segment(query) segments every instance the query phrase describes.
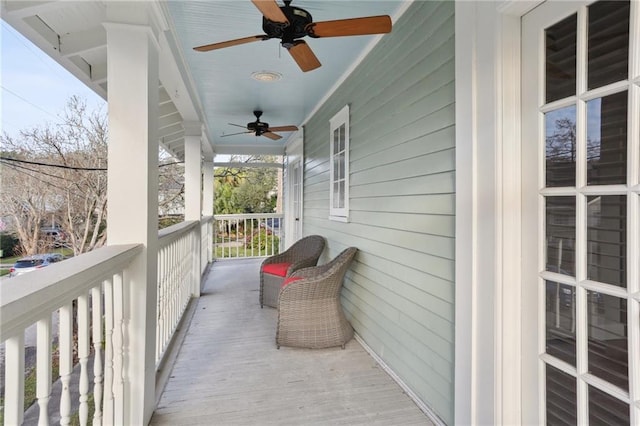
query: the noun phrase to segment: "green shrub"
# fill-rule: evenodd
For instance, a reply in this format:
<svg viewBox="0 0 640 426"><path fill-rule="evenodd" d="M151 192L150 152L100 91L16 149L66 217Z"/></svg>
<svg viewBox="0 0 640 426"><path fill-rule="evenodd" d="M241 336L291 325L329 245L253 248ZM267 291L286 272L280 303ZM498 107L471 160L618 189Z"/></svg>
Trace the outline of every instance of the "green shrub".
<svg viewBox="0 0 640 426"><path fill-rule="evenodd" d="M259 231L255 232L249 237L247 237L247 244L246 242L247 251L253 251L257 255L261 255L261 256L277 254L279 251L279 238L273 235L268 230L260 229Z"/></svg>
<svg viewBox="0 0 640 426"><path fill-rule="evenodd" d="M2 252L2 257L11 257L17 255L16 250L18 247L19 242L18 238L14 235L3 231L0 235L0 249Z"/></svg>

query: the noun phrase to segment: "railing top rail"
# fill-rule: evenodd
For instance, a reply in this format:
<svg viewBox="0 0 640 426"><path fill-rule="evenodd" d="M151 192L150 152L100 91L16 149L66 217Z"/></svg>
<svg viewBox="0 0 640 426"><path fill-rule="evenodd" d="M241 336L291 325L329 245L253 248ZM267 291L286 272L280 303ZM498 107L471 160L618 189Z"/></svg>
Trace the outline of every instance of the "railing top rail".
<svg viewBox="0 0 640 426"><path fill-rule="evenodd" d="M8 338L23 331L28 326L77 297L103 280L124 269L143 249L143 244L129 244L108 246L74 257L47 267L44 273L34 272L3 280L0 286L0 341L4 341Z"/></svg>
<svg viewBox="0 0 640 426"><path fill-rule="evenodd" d="M193 228L201 223L198 221L193 220L191 221L185 221L175 224L163 229L159 230L158 233L159 240L166 238L175 234L185 234L189 232Z"/></svg>
<svg viewBox="0 0 640 426"><path fill-rule="evenodd" d="M248 219L271 218L283 218L285 214L279 213L257 213L252 214L217 214L213 217L218 220L231 219Z"/></svg>

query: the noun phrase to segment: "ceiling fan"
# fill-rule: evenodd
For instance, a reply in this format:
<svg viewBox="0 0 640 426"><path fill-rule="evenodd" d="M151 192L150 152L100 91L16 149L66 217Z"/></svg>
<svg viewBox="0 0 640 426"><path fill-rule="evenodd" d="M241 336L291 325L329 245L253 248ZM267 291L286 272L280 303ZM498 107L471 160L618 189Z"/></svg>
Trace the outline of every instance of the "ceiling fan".
<svg viewBox="0 0 640 426"><path fill-rule="evenodd" d="M290 5L291 0L284 0L284 6L279 6L275 0L251 0L263 15L263 23L262 28L265 34L258 35L195 47L194 50L204 52L237 45L276 38L281 39L282 46L286 48L304 73L322 66L309 46L301 38L307 36L314 38L365 35L389 33L392 27L391 18L386 15L327 21L313 22L311 14L305 10Z"/></svg>
<svg viewBox="0 0 640 426"><path fill-rule="evenodd" d="M228 124L235 126L245 128L248 130L246 131L237 133L222 135L223 137L241 134L246 134L253 133L257 136L264 136L270 139L275 140L281 139L283 137L273 132L289 132L299 130L296 126L292 125L272 127L267 123L259 121L263 111L252 111L256 117L256 121L248 123L246 126L230 123Z"/></svg>

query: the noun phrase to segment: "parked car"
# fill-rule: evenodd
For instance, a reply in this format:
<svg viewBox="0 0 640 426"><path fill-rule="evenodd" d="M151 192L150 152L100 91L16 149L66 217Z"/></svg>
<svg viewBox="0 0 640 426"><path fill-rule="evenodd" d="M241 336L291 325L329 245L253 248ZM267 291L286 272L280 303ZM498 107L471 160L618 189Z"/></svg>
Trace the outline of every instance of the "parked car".
<svg viewBox="0 0 640 426"><path fill-rule="evenodd" d="M64 255L57 253L49 253L47 254L35 255L19 259L10 270L9 276L14 277L34 270L43 268L49 265L64 260Z"/></svg>
<svg viewBox="0 0 640 426"><path fill-rule="evenodd" d="M263 228L267 229L269 232L278 234L280 230L280 218L266 218L264 222L260 222L260 227Z"/></svg>
<svg viewBox="0 0 640 426"><path fill-rule="evenodd" d="M64 247L67 241L67 237L65 233L59 228L52 227L50 228L41 228L41 235L55 247Z"/></svg>

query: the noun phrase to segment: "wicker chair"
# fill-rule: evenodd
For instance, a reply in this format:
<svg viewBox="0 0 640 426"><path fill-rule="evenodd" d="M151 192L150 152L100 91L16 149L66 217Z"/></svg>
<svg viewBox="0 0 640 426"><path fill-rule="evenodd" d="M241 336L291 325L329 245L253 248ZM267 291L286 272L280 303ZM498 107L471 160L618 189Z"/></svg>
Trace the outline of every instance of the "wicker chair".
<svg viewBox="0 0 640 426"><path fill-rule="evenodd" d="M323 237L318 235L311 235L300 239L284 252L270 257L264 260L260 269L260 292L259 299L261 308L265 305L275 308L277 307L278 297L281 285L287 276L298 269L315 266L325 246L325 241Z"/></svg>
<svg viewBox="0 0 640 426"><path fill-rule="evenodd" d="M341 307L340 294L344 277L358 249L352 247L345 250L327 264L303 269L297 271L285 280L280 293L278 305L278 320L276 336L276 343L278 350L281 346L290 346L308 348L323 348L340 346L344 349L345 345L353 336L353 328L347 320Z"/></svg>

